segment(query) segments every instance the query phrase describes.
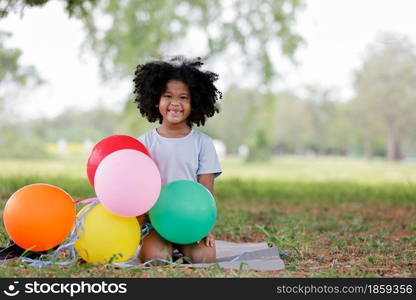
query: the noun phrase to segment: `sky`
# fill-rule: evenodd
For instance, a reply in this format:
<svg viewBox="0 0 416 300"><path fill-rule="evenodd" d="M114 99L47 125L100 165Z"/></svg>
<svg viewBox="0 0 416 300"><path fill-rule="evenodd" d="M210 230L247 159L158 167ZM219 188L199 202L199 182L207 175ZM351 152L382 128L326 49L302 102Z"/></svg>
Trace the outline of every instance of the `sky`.
<svg viewBox="0 0 416 300"><path fill-rule="evenodd" d="M5 43L9 47L16 47L23 51L20 63L35 66L40 76L48 82L44 85L25 94L24 100L20 99L15 108L23 118L33 118L41 116L51 117L72 108L87 109L100 105L119 111L132 88L132 83L128 81L111 84L101 82L97 59L89 52L81 49L84 38L81 22L74 18L68 18L62 4L55 0L41 8L32 8L26 9L22 19L18 14L10 14L6 19L0 19L0 30L12 32L12 37ZM306 40L306 45L298 49L296 56L298 62L296 66L281 61L279 57L275 57L281 77L279 85L282 89L286 88L301 89L305 84L335 89L341 100L347 100L354 95L352 85L354 71L358 69L366 48L381 31L390 31L406 35L416 44L416 19L414 15L416 8L416 0L306 0L306 8L297 17L296 31ZM227 82L219 80L219 87L224 88ZM224 70L215 70L221 76Z"/></svg>

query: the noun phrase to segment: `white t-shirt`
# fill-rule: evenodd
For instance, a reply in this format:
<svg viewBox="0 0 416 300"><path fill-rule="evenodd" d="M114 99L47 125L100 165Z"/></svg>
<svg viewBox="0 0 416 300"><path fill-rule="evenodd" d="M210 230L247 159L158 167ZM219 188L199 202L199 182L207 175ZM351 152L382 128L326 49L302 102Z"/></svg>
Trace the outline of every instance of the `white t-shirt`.
<svg viewBox="0 0 416 300"><path fill-rule="evenodd" d="M159 169L163 185L173 181L185 179L197 182L197 176L203 174L215 174L215 177L219 176L222 172L217 154L211 138L205 134L192 129L188 135L180 138L169 138L159 135L155 128L147 132L137 139L145 145Z"/></svg>

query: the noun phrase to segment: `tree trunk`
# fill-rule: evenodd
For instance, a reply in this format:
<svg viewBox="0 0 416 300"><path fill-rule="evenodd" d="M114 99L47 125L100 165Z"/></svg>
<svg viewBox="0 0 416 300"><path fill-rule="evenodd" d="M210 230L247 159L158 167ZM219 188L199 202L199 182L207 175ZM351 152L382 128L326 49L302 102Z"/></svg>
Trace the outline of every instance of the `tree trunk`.
<svg viewBox="0 0 416 300"><path fill-rule="evenodd" d="M392 128L391 127L388 133L388 136L386 148L387 160L399 161L403 159L403 156L401 146L401 139L400 135L396 129Z"/></svg>

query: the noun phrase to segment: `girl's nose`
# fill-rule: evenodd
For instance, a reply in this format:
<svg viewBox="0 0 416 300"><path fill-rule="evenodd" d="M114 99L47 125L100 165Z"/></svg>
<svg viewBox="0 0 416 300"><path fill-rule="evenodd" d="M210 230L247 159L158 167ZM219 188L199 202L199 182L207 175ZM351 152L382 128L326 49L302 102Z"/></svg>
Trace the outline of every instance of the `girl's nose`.
<svg viewBox="0 0 416 300"><path fill-rule="evenodd" d="M179 105L179 100L174 98L172 98L171 103L171 105Z"/></svg>

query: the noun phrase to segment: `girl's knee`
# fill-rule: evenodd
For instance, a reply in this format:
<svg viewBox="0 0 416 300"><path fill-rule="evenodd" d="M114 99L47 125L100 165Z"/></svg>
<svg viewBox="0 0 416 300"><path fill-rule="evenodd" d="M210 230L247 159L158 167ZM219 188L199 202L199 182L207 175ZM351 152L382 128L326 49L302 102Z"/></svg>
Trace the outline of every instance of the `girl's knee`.
<svg viewBox="0 0 416 300"><path fill-rule="evenodd" d="M183 253L185 257L188 257L191 261L193 263L212 263L216 262L216 251L215 247L209 247L206 246L202 247L194 247L186 249L184 249Z"/></svg>
<svg viewBox="0 0 416 300"><path fill-rule="evenodd" d="M142 247L140 251L139 258L143 263L151 260L158 259L162 259L167 260L171 259L173 250L171 244L164 240L157 234L153 231L149 236L144 239Z"/></svg>
<svg viewBox="0 0 416 300"><path fill-rule="evenodd" d="M192 255L191 260L194 263L213 263L217 260L216 259L215 255L212 255L212 253L200 253Z"/></svg>
<svg viewBox="0 0 416 300"><path fill-rule="evenodd" d="M158 250L157 248L149 248L149 247L145 249L141 249L139 257L142 263L148 262L148 261L160 259L165 260L170 260L172 255L173 254L167 250L169 249L162 249Z"/></svg>

